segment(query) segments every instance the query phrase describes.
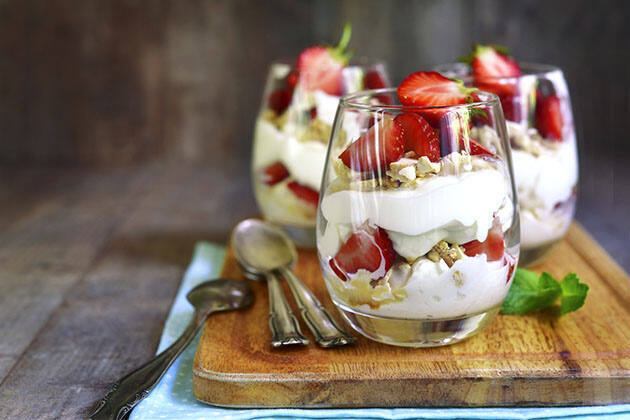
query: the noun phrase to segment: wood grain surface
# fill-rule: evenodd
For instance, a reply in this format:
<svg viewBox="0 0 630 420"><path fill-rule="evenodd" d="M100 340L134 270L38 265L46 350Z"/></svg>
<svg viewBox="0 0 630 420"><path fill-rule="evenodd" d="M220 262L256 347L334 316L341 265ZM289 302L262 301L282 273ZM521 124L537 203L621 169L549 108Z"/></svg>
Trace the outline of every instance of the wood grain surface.
<svg viewBox="0 0 630 420"><path fill-rule="evenodd" d="M559 277L573 270L591 287L585 306L577 312L557 319L549 310L525 316L500 315L478 335L455 345L440 348L412 349L383 345L360 337L356 345L337 349L321 349L314 345L300 348L274 349L269 345L270 335L267 325L268 302L265 284L250 282L256 293L256 303L247 311L221 314L209 320L204 329L194 362L193 379L196 398L216 405L247 407L354 407L377 406L381 407L426 406L586 405L630 402L630 278L579 225L573 224L565 240L555 249L547 260L533 269L537 271L547 271ZM326 306L338 316L326 293L315 252L300 251L296 272ZM231 253L223 269L223 276L243 278Z"/></svg>

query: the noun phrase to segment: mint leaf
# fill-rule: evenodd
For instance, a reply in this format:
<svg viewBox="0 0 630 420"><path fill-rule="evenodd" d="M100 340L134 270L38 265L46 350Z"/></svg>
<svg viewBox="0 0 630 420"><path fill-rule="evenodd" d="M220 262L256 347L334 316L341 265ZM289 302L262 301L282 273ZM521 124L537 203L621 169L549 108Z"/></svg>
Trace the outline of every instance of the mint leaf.
<svg viewBox="0 0 630 420"><path fill-rule="evenodd" d="M512 285L503 303L501 311L506 314L523 314L552 305L562 293L562 288L558 281L550 274L545 272L540 276L534 272L524 269L517 269L514 278Z"/></svg>
<svg viewBox="0 0 630 420"><path fill-rule="evenodd" d="M578 276L574 273L568 273L563 279L561 283L562 296L561 301L561 315L577 310L584 305L589 288L587 284L581 282Z"/></svg>

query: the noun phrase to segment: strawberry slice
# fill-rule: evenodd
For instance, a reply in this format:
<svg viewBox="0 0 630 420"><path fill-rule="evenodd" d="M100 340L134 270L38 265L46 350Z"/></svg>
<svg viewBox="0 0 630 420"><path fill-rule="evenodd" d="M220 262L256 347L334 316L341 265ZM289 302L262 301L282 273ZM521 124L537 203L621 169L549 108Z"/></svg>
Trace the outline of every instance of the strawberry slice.
<svg viewBox="0 0 630 420"><path fill-rule="evenodd" d="M436 72L416 72L405 78L398 88L398 96L399 100L403 105L428 107L431 106L446 106L457 105L465 103L474 89L466 88L460 80L447 78Z"/></svg>
<svg viewBox="0 0 630 420"><path fill-rule="evenodd" d="M488 78L501 78L518 77L522 74L517 62L506 54L505 51L501 52L494 47L490 46L476 45L472 55L472 66L473 76L477 79L482 80Z"/></svg>
<svg viewBox="0 0 630 420"><path fill-rule="evenodd" d="M299 182L292 181L287 184L287 187L300 199L316 207L317 207L319 199L319 193L311 188L307 186L297 183Z"/></svg>
<svg viewBox="0 0 630 420"><path fill-rule="evenodd" d="M537 97L535 115L535 125L540 134L545 138L556 141L562 141L563 119L560 99L555 93L544 98L537 90Z"/></svg>
<svg viewBox="0 0 630 420"><path fill-rule="evenodd" d="M404 152L404 140L403 131L400 125L395 122L391 117L384 117L372 126L343 152L338 156L346 166L356 171L364 172L368 172L385 170L390 163L400 159Z"/></svg>
<svg viewBox="0 0 630 420"><path fill-rule="evenodd" d="M289 173L286 167L280 162L275 163L270 165L263 170L262 177L262 181L267 185L274 185L280 182L288 177Z"/></svg>
<svg viewBox="0 0 630 420"><path fill-rule="evenodd" d="M292 92L288 89L279 89L272 92L269 97L268 102L268 107L278 114L282 114L290 104L292 97Z"/></svg>
<svg viewBox="0 0 630 420"><path fill-rule="evenodd" d="M331 95L340 95L342 86L342 71L345 65L344 63L339 61L332 55L327 47L319 46L306 48L299 56L298 61L298 68L302 85L307 91L321 90Z"/></svg>
<svg viewBox="0 0 630 420"><path fill-rule="evenodd" d="M347 274L354 274L360 269L364 269L376 275L380 278L390 269L396 256L392 243L384 229L377 227L376 230L368 228L358 230L353 233L340 248L335 257L329 260L330 268L345 282L348 278Z"/></svg>
<svg viewBox="0 0 630 420"><path fill-rule="evenodd" d="M413 113L404 113L397 116L394 121L402 128L405 146L404 151L406 152L411 151L415 152L418 156L427 156L433 162L439 161L441 157L439 137L434 128L420 115Z"/></svg>
<svg viewBox="0 0 630 420"><path fill-rule="evenodd" d="M498 218L494 218L492 226L488 232L487 238L483 243L476 240L471 241L462 245L465 250L465 254L472 257L482 253L487 255L488 261L496 261L502 259L503 257L505 247L503 239L503 233L501 224Z"/></svg>
<svg viewBox="0 0 630 420"><path fill-rule="evenodd" d="M498 51L497 48L490 46L476 45L472 55L472 73L475 80L475 84L479 89L492 92L500 96L513 96L517 87L515 81L498 80L504 78L513 78L521 76L521 71L517 62L506 54L506 51Z"/></svg>
<svg viewBox="0 0 630 420"><path fill-rule="evenodd" d="M366 73L364 77L364 89L379 89L386 88L387 84L382 76L378 71L373 70ZM390 96L386 95L375 95L374 97L381 103L387 105L391 105L392 103Z"/></svg>
<svg viewBox="0 0 630 420"><path fill-rule="evenodd" d="M288 88L291 92L294 90L297 85L299 81L299 74L297 70L292 70L287 76L285 80Z"/></svg>
<svg viewBox="0 0 630 420"><path fill-rule="evenodd" d="M473 139L469 138L469 150L470 155L483 155L496 156L486 149L479 143ZM460 149L467 150L466 145L464 139L460 139Z"/></svg>
<svg viewBox="0 0 630 420"><path fill-rule="evenodd" d="M321 46L316 46L310 47L301 52L298 58L297 67L301 84L307 91L321 90L331 95L340 95L342 92L342 70L348 64L349 54L345 51L349 41L351 33L351 27L347 24L344 28L341 40L338 46L334 48Z"/></svg>

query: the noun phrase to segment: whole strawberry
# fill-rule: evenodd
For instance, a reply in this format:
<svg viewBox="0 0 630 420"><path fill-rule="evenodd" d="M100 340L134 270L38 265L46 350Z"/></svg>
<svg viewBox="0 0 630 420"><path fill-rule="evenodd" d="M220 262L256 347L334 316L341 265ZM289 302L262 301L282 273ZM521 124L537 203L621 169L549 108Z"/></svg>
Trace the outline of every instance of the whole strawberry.
<svg viewBox="0 0 630 420"><path fill-rule="evenodd" d="M348 63L351 54L346 51L351 35L351 24L346 24L340 41L337 47L315 46L310 47L302 51L298 58L297 65L301 86L308 91L320 90L332 95L340 95L342 92L342 70Z"/></svg>

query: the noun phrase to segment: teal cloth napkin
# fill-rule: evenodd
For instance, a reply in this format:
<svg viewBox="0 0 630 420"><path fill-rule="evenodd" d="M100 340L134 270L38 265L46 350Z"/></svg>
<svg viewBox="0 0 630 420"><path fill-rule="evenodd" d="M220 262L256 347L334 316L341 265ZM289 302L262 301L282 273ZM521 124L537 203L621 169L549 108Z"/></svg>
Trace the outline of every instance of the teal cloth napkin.
<svg viewBox="0 0 630 420"><path fill-rule="evenodd" d="M630 419L630 404L586 407L518 408L448 408L424 409L380 409L376 408L362 409L225 409L198 402L193 395L192 378L192 365L199 338L199 334L192 343L180 356L168 370L160 382L147 398L134 409L130 416L131 420L160 419L262 419L285 418L330 419L340 418L363 419L555 419ZM158 353L168 347L179 335L190 319L193 309L185 297L188 291L202 281L217 277L220 273L225 255L225 247L201 241L196 245L192 261L185 274L166 323L158 349Z"/></svg>

